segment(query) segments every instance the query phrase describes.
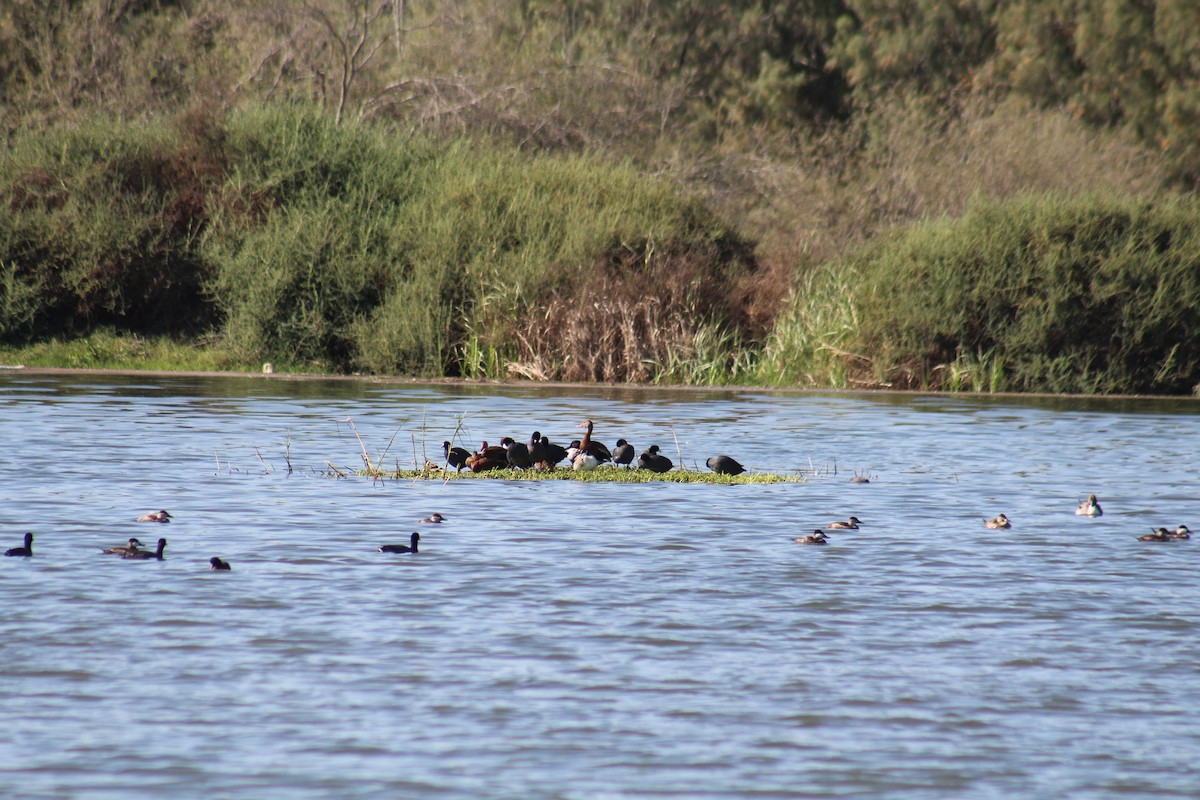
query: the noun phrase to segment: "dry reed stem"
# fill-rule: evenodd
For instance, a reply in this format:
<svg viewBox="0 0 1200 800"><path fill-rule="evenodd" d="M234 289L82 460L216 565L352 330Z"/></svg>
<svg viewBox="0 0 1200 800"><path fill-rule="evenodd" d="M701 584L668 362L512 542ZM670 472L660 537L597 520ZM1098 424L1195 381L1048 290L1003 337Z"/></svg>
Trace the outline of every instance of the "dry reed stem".
<svg viewBox="0 0 1200 800"><path fill-rule="evenodd" d="M358 432L352 418L348 417L342 421L349 425L360 445L361 457L368 471L373 472L377 472L371 461L370 457L364 442Z"/></svg>

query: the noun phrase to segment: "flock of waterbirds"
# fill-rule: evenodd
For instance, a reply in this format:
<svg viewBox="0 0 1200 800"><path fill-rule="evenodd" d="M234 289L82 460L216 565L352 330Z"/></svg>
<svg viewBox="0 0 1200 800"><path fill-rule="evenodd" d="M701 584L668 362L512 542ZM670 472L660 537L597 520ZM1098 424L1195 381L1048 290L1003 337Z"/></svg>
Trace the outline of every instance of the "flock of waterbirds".
<svg viewBox="0 0 1200 800"><path fill-rule="evenodd" d="M621 437L611 451L602 443L591 438L595 427L590 419L576 426L586 429L582 439L571 441L566 448L553 443L538 431L533 432L528 444L517 442L511 437L502 437L500 446L490 446L485 440L478 451L470 452L445 441L443 445L447 464L460 472L463 468L476 472L504 469L533 469L552 470L564 460L574 470L591 471L606 463L628 468L633 465L635 448ZM131 537L123 544L103 549L100 553L134 561L163 560L167 540L159 537L154 550L147 549L137 537ZM670 471L674 466L670 459L661 454L659 445L652 445L637 457L637 468L661 474ZM1173 532L1161 526L1137 537L1139 542L1164 542L1190 539L1190 530L1181 523ZM718 455L706 460L708 468L717 474L738 475L746 471L744 466L730 456ZM420 533L413 531L408 544L384 544L377 549L381 553L418 554ZM1098 517L1104 514L1095 494L1080 501L1074 513L1079 516ZM826 545L830 540L824 529L814 529L812 533L791 539L795 544ZM7 549L5 557L33 557L34 533L26 532L23 546ZM855 515L846 520L833 522L824 527L830 530L859 530L865 523ZM136 522L169 523L173 516L165 509L138 516ZM984 518L983 524L986 529L1011 529L1012 521L1002 513L991 519ZM209 558L209 570L232 571L230 563L216 556ZM440 513L433 513L418 523L440 524L448 518Z"/></svg>
<svg viewBox="0 0 1200 800"><path fill-rule="evenodd" d="M479 449L473 452L461 447L452 446L450 441L442 442L446 463L457 471L465 469L475 472L509 469L525 470L529 469L552 470L565 461L570 468L577 471L593 471L606 462L616 466L630 468L635 465L635 447L623 438L618 438L612 451L601 442L593 439L594 426L592 420L584 420L577 427L586 429L582 439L572 441L565 447L552 442L539 431L534 431L528 442L519 442L508 436L502 438L499 445L491 445L486 441L482 442ZM637 468L660 474L668 472L675 466L669 458L663 454L656 443L643 451L636 459ZM718 455L707 459L706 464L715 474L738 475L746 471L743 465L729 455Z"/></svg>
<svg viewBox="0 0 1200 800"><path fill-rule="evenodd" d="M1138 536L1138 541L1149 542L1161 542L1185 540L1190 539L1190 532L1186 525L1181 524L1173 531L1160 527L1152 529L1151 533ZM1076 516L1093 517L1103 516L1103 511L1095 494L1089 494L1086 499L1080 501L1075 511ZM826 545L830 540L824 530L816 529L810 534L792 539L796 544ZM1002 513L991 519L984 518L983 522L984 528L997 530L1013 528L1012 521ZM864 523L856 517L852 516L846 521L834 522L825 527L831 530L858 530Z"/></svg>

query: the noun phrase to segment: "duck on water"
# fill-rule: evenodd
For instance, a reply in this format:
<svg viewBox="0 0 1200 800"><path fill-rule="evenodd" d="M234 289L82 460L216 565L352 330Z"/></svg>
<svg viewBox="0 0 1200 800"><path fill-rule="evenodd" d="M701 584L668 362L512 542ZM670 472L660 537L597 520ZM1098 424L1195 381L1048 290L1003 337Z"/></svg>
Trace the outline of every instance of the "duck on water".
<svg viewBox="0 0 1200 800"><path fill-rule="evenodd" d="M164 538L160 538L157 543L156 551L149 551L137 550L122 555L122 558L128 560L164 560L163 552L168 541Z"/></svg>
<svg viewBox="0 0 1200 800"><path fill-rule="evenodd" d="M24 536L24 546L11 548L5 552L5 556L12 557L29 557L33 556L32 545L35 536L30 532L27 532Z"/></svg>
<svg viewBox="0 0 1200 800"><path fill-rule="evenodd" d="M389 544L379 547L378 551L384 553L409 553L418 554L418 543L421 537L418 532L413 532L410 537L410 543L408 546L396 544Z"/></svg>

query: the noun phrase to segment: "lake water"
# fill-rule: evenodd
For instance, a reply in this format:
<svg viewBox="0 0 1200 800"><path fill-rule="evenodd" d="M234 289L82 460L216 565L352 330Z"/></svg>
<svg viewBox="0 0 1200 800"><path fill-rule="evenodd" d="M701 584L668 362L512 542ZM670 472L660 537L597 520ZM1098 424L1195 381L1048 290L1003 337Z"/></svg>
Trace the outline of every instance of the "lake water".
<svg viewBox="0 0 1200 800"><path fill-rule="evenodd" d="M1200 526L1195 457L1200 428L1198 402L447 386L283 379L33 374L0 374L0 479L5 549L33 530L35 557L0 559L1 793L6 798L1018 798L1193 797L1200 795L1200 541L1138 543L1150 527ZM458 426L463 444L540 431L565 444L585 417L609 446L621 435L641 450L653 443L688 466L725 452L757 471L807 474L806 483L743 486L403 481L327 477L362 465L350 417L374 460L395 468L434 458ZM168 537L166 561L128 562L98 552L133 536L149 542ZM867 523L860 531L832 532L826 548L794 545L791 538L853 513ZM420 529L418 557L376 552ZM1073 508L1088 492L1099 495L1104 517L1076 518ZM164 507L175 516L170 525L138 524L133 517ZM1012 530L984 530L981 519L1005 512ZM206 570L213 554L233 563L229 574ZM414 524L434 510L449 517L441 526Z"/></svg>

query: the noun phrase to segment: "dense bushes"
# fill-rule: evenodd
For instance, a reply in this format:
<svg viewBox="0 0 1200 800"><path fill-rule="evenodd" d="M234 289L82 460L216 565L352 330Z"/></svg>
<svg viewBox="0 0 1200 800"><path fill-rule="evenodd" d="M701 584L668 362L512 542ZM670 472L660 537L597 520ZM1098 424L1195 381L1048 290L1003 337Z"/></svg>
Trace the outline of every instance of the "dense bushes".
<svg viewBox="0 0 1200 800"><path fill-rule="evenodd" d="M651 381L1083 392L1189 393L1200 380L1200 328L1188 324L1200 310L1200 202L1168 197L1151 202L1108 193L1070 201L1061 192L1002 202L978 200L957 219L947 216L883 234L845 256L800 271L787 304L764 344L771 282L760 283L751 246L698 203L630 169L580 157L531 157L466 139L449 144L362 127L341 127L305 108L277 107L220 118L191 113L168 124L96 124L17 139L0 171L0 340L11 345L106 331L207 341L227 363L275 362L319 370L611 381Z"/></svg>
<svg viewBox="0 0 1200 800"><path fill-rule="evenodd" d="M10 341L24 337L80 333L98 326L111 325L152 333L196 333L212 320L212 310L200 291L208 272L196 248L196 236L205 219L202 199L212 172L180 136L141 126L117 126L99 123L22 137L0 166L0 266L5 290L0 301L0 336Z"/></svg>
<svg viewBox="0 0 1200 800"><path fill-rule="evenodd" d="M1 334L8 343L108 326L135 332L195 333L202 322L222 331L224 344L247 360L259 358L331 369L435 375L480 371L465 354L484 346L517 357L520 343L540 333L539 370L547 377L576 376L570 365L594 361L595 339L545 335L582 314L601 328L616 324L588 301L598 275L620 311L645 302L652 287L661 317L679 322L667 335L661 321L659 350L637 351L635 337L625 339L635 356L577 376L604 380L654 379L667 351L731 326L730 342L747 330L741 281L754 269L749 247L697 203L631 170L581 157L530 157L468 141L443 145L366 128L341 128L312 111L292 107L237 114L224 123L185 115L172 126L108 124L21 142L0 170L0 198L12 211L0 220L0 263L4 264ZM573 311L535 323L555 303Z"/></svg>
<svg viewBox="0 0 1200 800"><path fill-rule="evenodd" d="M778 326L762 368L784 382L810 380L890 386L1064 392L1189 393L1200 381L1200 327L1192 324L1200 310L1200 202L1170 198L1151 203L1097 197L1071 201L1045 197L1002 204L978 203L963 218L925 223L883 239L842 260L797 298Z"/></svg>

